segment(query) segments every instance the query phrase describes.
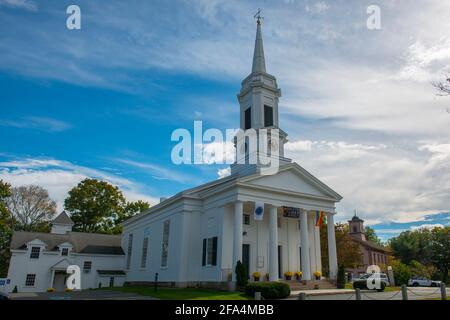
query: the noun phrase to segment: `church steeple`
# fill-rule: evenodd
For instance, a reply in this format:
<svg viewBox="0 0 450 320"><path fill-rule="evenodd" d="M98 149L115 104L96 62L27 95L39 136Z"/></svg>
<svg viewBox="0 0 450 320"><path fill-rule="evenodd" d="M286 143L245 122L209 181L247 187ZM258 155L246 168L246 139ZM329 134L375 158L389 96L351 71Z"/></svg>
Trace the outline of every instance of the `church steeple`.
<svg viewBox="0 0 450 320"><path fill-rule="evenodd" d="M274 152L270 151L270 156L278 158L280 165L290 163L292 160L284 157L284 146L287 141L287 135L279 126L279 115L278 106L281 95L281 91L278 87L276 78L272 75L266 72L265 56L263 45L261 17L259 10L255 17L257 20L255 45L253 57L252 72L241 82L241 90L237 96L240 106L240 128L245 131L252 129L257 133L262 129L277 130L273 132L278 132L278 138L272 139L272 134L268 140L268 146L265 150L261 148L258 142L256 153L266 154L270 148L270 150L278 150L278 156L273 156ZM244 165L232 165L231 170L231 174L244 172L247 174L254 172ZM243 150L239 150L240 154L244 154ZM274 133L273 137L277 137L277 133ZM246 152L251 152L251 150L246 149ZM256 171L258 166L254 166Z"/></svg>
<svg viewBox="0 0 450 320"><path fill-rule="evenodd" d="M252 73L262 72L266 72L266 70L264 52L262 35L261 26L261 17L258 17L257 24L257 28L255 44L253 59Z"/></svg>

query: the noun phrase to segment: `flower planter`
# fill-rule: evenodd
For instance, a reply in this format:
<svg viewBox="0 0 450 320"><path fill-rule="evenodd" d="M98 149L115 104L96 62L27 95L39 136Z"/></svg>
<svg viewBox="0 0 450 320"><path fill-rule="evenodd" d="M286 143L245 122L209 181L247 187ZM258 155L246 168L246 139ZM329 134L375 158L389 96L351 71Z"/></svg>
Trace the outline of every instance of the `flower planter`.
<svg viewBox="0 0 450 320"><path fill-rule="evenodd" d="M285 276L286 280L288 280L288 281L292 279L292 276Z"/></svg>
<svg viewBox="0 0 450 320"><path fill-rule="evenodd" d="M259 282L260 278L258 277L254 277L254 280L255 282Z"/></svg>

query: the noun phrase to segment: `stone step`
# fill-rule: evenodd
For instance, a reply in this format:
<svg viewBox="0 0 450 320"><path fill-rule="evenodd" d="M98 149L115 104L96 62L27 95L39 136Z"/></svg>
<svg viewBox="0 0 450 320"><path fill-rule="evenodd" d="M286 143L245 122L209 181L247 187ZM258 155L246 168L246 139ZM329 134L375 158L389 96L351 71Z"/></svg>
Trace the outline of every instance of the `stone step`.
<svg viewBox="0 0 450 320"><path fill-rule="evenodd" d="M325 280L316 280L304 281L292 280L290 281L284 280L281 282L287 283L290 287L292 292L293 291L305 290L324 289L336 289L336 287L332 282Z"/></svg>

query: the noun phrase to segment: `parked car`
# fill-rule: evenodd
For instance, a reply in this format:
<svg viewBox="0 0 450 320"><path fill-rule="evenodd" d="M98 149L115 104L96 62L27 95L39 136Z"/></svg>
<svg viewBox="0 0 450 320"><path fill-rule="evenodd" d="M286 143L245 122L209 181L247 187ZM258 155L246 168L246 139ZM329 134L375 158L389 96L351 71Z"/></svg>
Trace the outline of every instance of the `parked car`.
<svg viewBox="0 0 450 320"><path fill-rule="evenodd" d="M365 274L361 276L360 276L358 280L365 280L365 281L371 276L378 276L380 279L385 285L386 286L390 286L390 282L388 277L387 274L383 273L372 273L370 274Z"/></svg>
<svg viewBox="0 0 450 320"><path fill-rule="evenodd" d="M371 288L372 290L376 290L380 292L384 291L386 286L389 286L389 280L386 274L382 273L375 273L371 274L365 274L359 277L359 279L353 281L353 288L355 289L359 288L360 289L369 289L368 284L368 280L371 276L374 277L379 277L380 281L380 287L378 288Z"/></svg>
<svg viewBox="0 0 450 320"><path fill-rule="evenodd" d="M424 277L414 277L408 280L408 286L412 286L416 287L420 286L427 287L438 287L441 285L441 281L430 280Z"/></svg>
<svg viewBox="0 0 450 320"><path fill-rule="evenodd" d="M0 300L10 300L9 296L5 293L1 292L0 293Z"/></svg>

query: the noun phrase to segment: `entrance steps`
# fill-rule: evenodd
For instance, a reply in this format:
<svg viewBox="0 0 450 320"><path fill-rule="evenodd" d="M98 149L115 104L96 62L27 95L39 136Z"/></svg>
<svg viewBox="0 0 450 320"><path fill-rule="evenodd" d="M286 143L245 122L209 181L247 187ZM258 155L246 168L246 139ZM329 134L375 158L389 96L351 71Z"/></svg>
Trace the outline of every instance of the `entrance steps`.
<svg viewBox="0 0 450 320"><path fill-rule="evenodd" d="M293 291L315 290L320 289L336 289L336 285L328 280L323 279L321 280L311 280L307 281L301 280L284 280L281 282L287 283L290 287L292 292Z"/></svg>

